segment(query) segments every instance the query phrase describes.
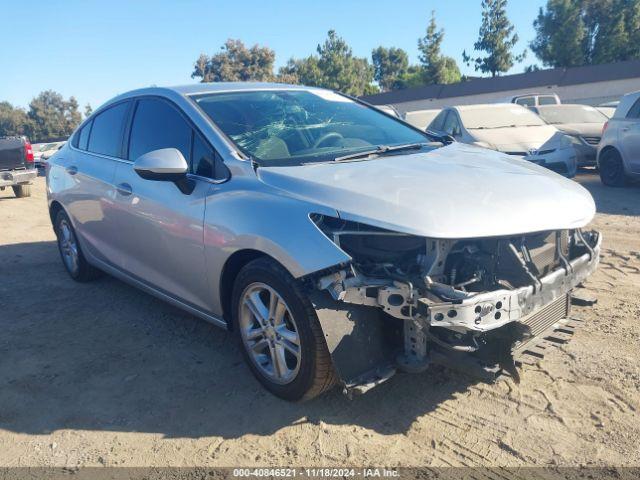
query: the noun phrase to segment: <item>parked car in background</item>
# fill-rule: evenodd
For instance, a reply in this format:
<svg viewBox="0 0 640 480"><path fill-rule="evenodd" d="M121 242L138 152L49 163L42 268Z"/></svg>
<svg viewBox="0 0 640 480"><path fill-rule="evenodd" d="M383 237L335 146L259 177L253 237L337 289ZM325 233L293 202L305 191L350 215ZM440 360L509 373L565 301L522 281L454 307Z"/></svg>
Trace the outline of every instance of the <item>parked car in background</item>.
<svg viewBox="0 0 640 480"><path fill-rule="evenodd" d="M57 152L65 143L65 141L54 142L37 144L33 144L34 160L37 167L44 166L48 158Z"/></svg>
<svg viewBox="0 0 640 480"><path fill-rule="evenodd" d="M601 140L598 148L597 161L602 183L609 186L623 186L629 178L640 177L640 90L623 96L613 115L604 126Z"/></svg>
<svg viewBox="0 0 640 480"><path fill-rule="evenodd" d="M598 105L596 108L608 118L610 118L614 115L615 111L615 110L619 104L619 100L614 101L606 102L605 102Z"/></svg>
<svg viewBox="0 0 640 480"><path fill-rule="evenodd" d="M390 115L397 117L397 118L401 118L401 115L393 105L374 105L374 107Z"/></svg>
<svg viewBox="0 0 640 480"><path fill-rule="evenodd" d="M441 109L425 109L427 110L422 110L406 112L404 118L406 122L410 124L419 129L424 131L437 115L440 113Z"/></svg>
<svg viewBox="0 0 640 480"><path fill-rule="evenodd" d="M0 190L5 190L5 188L11 186L17 198L26 197L31 196L31 184L33 180L37 175L37 171L34 165L34 156L31 144L25 137L17 136L10 136L6 137L0 137Z"/></svg>
<svg viewBox="0 0 640 480"><path fill-rule="evenodd" d="M597 148L601 138L603 127L608 118L595 108L587 105L571 104L559 104L557 105L544 105L530 108L549 124L554 126L572 139L577 158L578 166L595 166L596 162Z"/></svg>
<svg viewBox="0 0 640 480"><path fill-rule="evenodd" d="M252 372L269 391L288 400L310 399L337 384L348 392L363 392L389 378L397 371L421 372L433 364L445 364L469 374L480 370L485 380L505 374L519 377L513 360L524 355L567 322L570 292L597 267L601 240L598 232L583 230L595 215L594 199L583 187L542 168L491 151L453 142L446 146L432 136L359 101L328 90L281 84L206 83L172 88L151 88L128 92L108 102L86 120L47 165L48 205L64 266L74 280L87 281L103 270L206 320L233 331Z"/></svg>
<svg viewBox="0 0 640 480"><path fill-rule="evenodd" d="M550 169L567 177L575 176L577 168L576 154L571 139L553 126L548 124L528 108L512 104L483 104L447 107L428 125L428 130L451 136L457 141L491 149L522 158Z"/></svg>
<svg viewBox="0 0 640 480"><path fill-rule="evenodd" d="M560 104L561 101L558 95L554 93L529 93L512 96L499 101L499 103L505 102L518 104L527 107L533 107L543 105L550 105Z"/></svg>

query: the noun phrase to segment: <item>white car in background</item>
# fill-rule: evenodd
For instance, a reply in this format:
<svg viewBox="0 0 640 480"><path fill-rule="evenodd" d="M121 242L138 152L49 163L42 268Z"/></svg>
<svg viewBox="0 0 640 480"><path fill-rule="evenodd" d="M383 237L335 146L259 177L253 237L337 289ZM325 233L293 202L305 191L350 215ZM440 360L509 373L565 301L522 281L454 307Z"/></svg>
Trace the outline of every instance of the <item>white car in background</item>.
<svg viewBox="0 0 640 480"><path fill-rule="evenodd" d="M640 177L640 90L623 96L613 115L604 126L600 143L598 148L597 163L599 168L601 180L603 184L616 187L623 186L628 178L635 177Z"/></svg>
<svg viewBox="0 0 640 480"><path fill-rule="evenodd" d="M33 145L34 155L34 159L37 166L43 166L46 161L62 147L66 142L64 141L57 142L44 143Z"/></svg>
<svg viewBox="0 0 640 480"><path fill-rule="evenodd" d="M424 131L438 114L441 112L441 109L428 109L424 110L421 110L406 112L404 119L406 122L417 128Z"/></svg>
<svg viewBox="0 0 640 480"><path fill-rule="evenodd" d="M586 105L574 104L560 104L534 107L529 107L549 124L553 125L563 133L571 137L579 166L595 166L596 162L597 147L600 141L603 128L608 119L604 114L594 107Z"/></svg>
<svg viewBox="0 0 640 480"><path fill-rule="evenodd" d="M384 105L374 105L374 107L389 115L391 115L398 118L401 118L401 116L397 110L393 105L386 105L382 104Z"/></svg>
<svg viewBox="0 0 640 480"><path fill-rule="evenodd" d="M550 169L570 178L576 175L577 161L571 138L561 132L553 126L548 124L532 111L517 104L483 104L447 107L428 125L428 130L453 137L456 141L499 151L506 154L517 156Z"/></svg>
<svg viewBox="0 0 640 480"><path fill-rule="evenodd" d="M532 107L546 105L554 105L561 104L561 101L558 95L554 93L525 93L527 94L514 95L501 100L497 103L513 103L527 107Z"/></svg>

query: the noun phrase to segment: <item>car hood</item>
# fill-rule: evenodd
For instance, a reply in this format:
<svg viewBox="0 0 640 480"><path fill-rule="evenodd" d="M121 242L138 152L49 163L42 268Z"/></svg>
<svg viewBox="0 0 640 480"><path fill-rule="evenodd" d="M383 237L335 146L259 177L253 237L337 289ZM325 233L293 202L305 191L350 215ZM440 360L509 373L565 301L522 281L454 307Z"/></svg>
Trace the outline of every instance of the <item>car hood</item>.
<svg viewBox="0 0 640 480"><path fill-rule="evenodd" d="M600 123L574 123L560 124L554 125L557 129L564 133L571 135L589 136L596 137L600 137L603 129L604 122Z"/></svg>
<svg viewBox="0 0 640 480"><path fill-rule="evenodd" d="M302 199L335 209L342 218L405 233L436 238L467 238L508 235L548 230L577 228L586 225L596 213L593 198L583 187L572 181L534 164L486 149L455 143L429 152L381 157L372 160L340 163L327 163L290 167L260 167L257 171L259 178L265 183Z"/></svg>
<svg viewBox="0 0 640 480"><path fill-rule="evenodd" d="M485 129L473 129L469 131L473 137L477 140L488 143L496 147L496 149L502 152L526 152L530 149L545 149L560 148L562 135L554 126L548 125L525 127L516 127Z"/></svg>

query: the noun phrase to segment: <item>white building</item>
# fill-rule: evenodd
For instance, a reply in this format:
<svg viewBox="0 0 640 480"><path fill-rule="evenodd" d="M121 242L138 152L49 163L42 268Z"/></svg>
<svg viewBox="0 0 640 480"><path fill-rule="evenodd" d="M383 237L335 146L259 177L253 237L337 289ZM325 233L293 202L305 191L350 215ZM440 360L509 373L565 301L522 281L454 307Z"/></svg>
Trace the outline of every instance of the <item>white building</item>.
<svg viewBox="0 0 640 480"><path fill-rule="evenodd" d="M375 105L393 105L401 114L412 111L439 108L454 105L489 103L504 101L513 96L530 93L556 93L563 103L578 103L596 105L606 102L616 100L628 92L640 90L640 59L624 62L568 68L559 68L512 75L475 79L450 85L432 85L388 92L361 97L363 100Z"/></svg>

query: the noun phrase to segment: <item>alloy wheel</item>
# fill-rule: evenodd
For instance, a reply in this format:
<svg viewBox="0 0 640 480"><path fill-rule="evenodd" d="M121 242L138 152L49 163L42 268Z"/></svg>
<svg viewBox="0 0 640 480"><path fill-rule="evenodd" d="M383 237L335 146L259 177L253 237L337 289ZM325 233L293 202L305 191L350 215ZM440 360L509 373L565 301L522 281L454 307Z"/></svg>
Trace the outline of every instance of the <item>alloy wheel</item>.
<svg viewBox="0 0 640 480"><path fill-rule="evenodd" d="M271 287L263 283L252 283L246 287L240 298L239 313L239 326L243 344L251 360L261 373L271 381L280 384L287 384L295 379L301 364L301 348L299 332L291 311L281 296Z"/></svg>
<svg viewBox="0 0 640 480"><path fill-rule="evenodd" d="M70 273L74 274L78 271L79 265L78 247L74 232L66 219L63 219L59 224L59 229L58 242L64 263Z"/></svg>

